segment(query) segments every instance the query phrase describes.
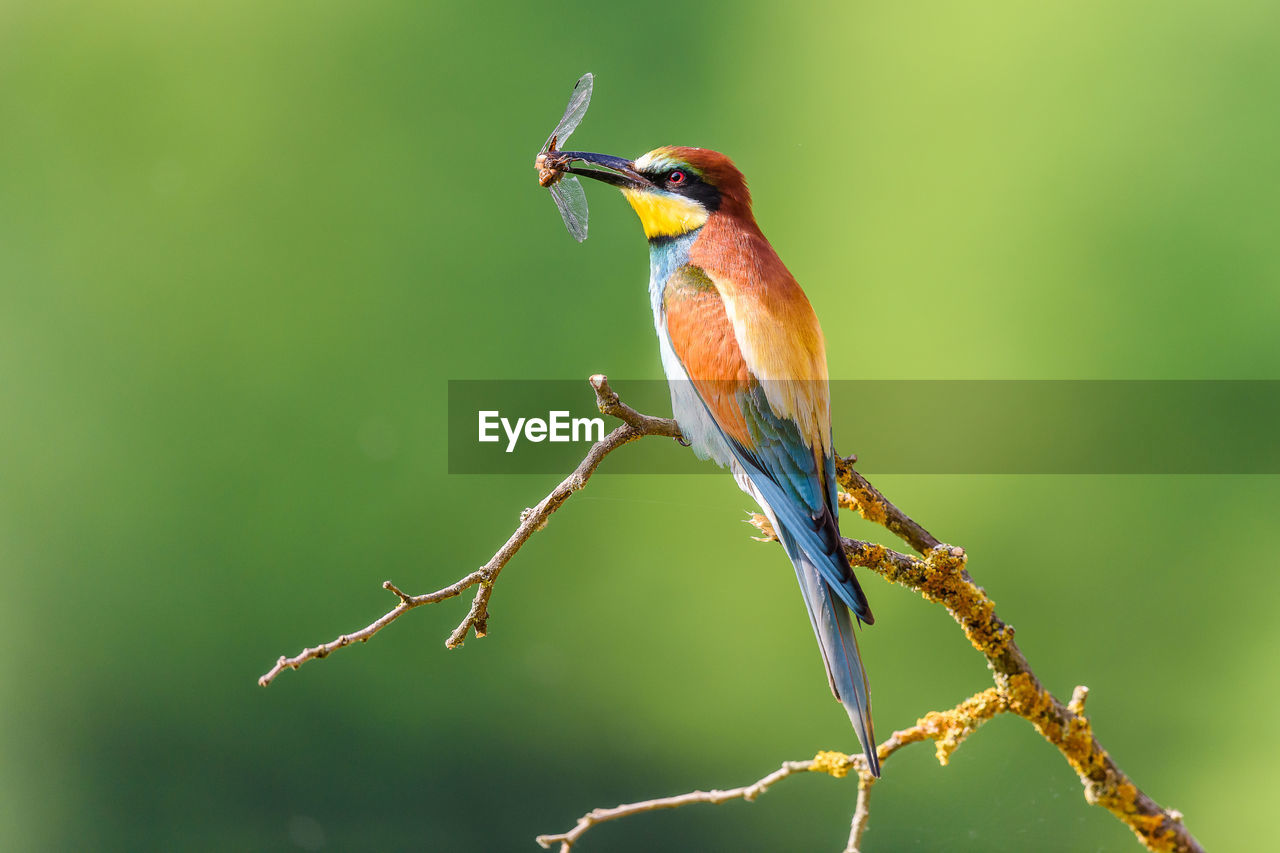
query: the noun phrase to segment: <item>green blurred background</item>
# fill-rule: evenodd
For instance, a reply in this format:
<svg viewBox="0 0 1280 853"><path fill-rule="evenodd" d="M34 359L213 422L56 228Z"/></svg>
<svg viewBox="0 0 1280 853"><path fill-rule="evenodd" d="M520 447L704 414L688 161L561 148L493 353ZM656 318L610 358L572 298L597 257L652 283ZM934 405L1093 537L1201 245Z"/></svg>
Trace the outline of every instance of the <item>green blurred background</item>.
<svg viewBox="0 0 1280 853"><path fill-rule="evenodd" d="M447 653L441 642L466 609L461 601L412 613L372 642L257 687L275 657L363 625L393 603L381 580L425 592L483 563L555 477L447 476L444 403L448 378L656 377L660 370L646 295L647 253L633 214L604 187L590 187L593 239L575 245L535 181L530 162L582 71L596 72L596 100L574 144L620 155L678 142L728 151L751 179L761 224L806 289L827 329L832 375L842 378L1278 378L1280 7L1273 2L870 3L598 6L406 3L9 3L0 5L0 599L0 845L9 850L534 850L533 835L567 829L590 806L753 780L783 760L856 745L844 715L830 698L791 571L777 548L753 543L741 521L749 502L726 476L600 476L510 566L495 594L490 637ZM963 545L1042 678L1061 696L1087 682L1094 728L1121 766L1214 850L1255 849L1270 830L1275 751L1255 728L1277 701L1276 477L897 477L878 485L943 538ZM1136 851L1127 829L1085 801L1070 768L1022 720L988 724L942 770L924 745L896 755L875 793L868 851ZM595 829L582 850L840 850L855 786L816 775L787 782L759 802L660 814ZM989 684L988 672L943 611L869 578L878 621L862 640L882 736ZM875 455L836 424L841 450ZM852 517L848 535L884 536Z"/></svg>

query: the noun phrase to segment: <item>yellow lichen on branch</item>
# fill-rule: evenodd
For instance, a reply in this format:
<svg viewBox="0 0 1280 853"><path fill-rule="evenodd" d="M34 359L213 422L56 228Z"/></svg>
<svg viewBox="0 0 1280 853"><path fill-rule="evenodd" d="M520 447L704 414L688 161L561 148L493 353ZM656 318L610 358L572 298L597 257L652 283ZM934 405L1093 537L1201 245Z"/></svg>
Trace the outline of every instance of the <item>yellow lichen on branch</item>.
<svg viewBox="0 0 1280 853"><path fill-rule="evenodd" d="M945 766L956 749L983 724L998 714L1009 710L1008 704L998 688L991 687L966 699L953 708L942 711L931 711L922 717L910 728L896 731L876 749L883 762L904 746L926 740L934 740L936 749L936 756L940 764Z"/></svg>
<svg viewBox="0 0 1280 853"><path fill-rule="evenodd" d="M815 772L824 772L835 778L844 778L848 773L854 762L851 756L837 751L820 751L815 756L809 769Z"/></svg>
<svg viewBox="0 0 1280 853"><path fill-rule="evenodd" d="M887 519L887 511L884 502L865 488L857 487L848 492L842 491L838 494L838 501L840 508L855 511L865 519L869 521L883 526Z"/></svg>
<svg viewBox="0 0 1280 853"><path fill-rule="evenodd" d="M985 722L1007 708L997 689L993 687L971 697L950 711L930 712L918 721L918 727L926 731L928 736L935 741L937 759L942 766L947 765L951 756L964 740Z"/></svg>
<svg viewBox="0 0 1280 853"><path fill-rule="evenodd" d="M931 549L924 559L899 554L878 544L845 548L851 565L864 567L876 572L892 583L908 587L918 592L927 600L944 605L963 629L974 648L990 656L1003 654L1015 631L996 617L994 602L968 575L965 569L967 556L962 548L939 545Z"/></svg>
<svg viewBox="0 0 1280 853"><path fill-rule="evenodd" d="M1114 764L1095 739L1088 719L1074 709L1068 710L1065 721L1053 696L1036 682L1029 673L1019 673L1008 679L1007 693L1010 710L1029 721L1043 737L1057 748L1080 777L1087 801L1105 808L1130 827L1149 850L1163 853L1188 849L1179 842L1177 827L1181 816L1175 812L1152 811L1141 801L1146 798L1129 779L1114 770Z"/></svg>

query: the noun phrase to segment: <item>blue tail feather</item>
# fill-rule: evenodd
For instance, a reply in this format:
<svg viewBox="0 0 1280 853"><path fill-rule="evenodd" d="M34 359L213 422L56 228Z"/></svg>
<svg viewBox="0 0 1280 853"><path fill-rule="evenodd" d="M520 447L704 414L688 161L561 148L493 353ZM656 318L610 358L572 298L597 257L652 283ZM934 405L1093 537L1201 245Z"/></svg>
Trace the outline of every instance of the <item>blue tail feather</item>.
<svg viewBox="0 0 1280 853"><path fill-rule="evenodd" d="M778 532L788 555L793 563L813 629L821 651L833 694L844 706L861 744L870 772L878 778L880 771L872 722L868 683L861 661L850 611L843 600L836 595L822 573L815 566L784 525Z"/></svg>
<svg viewBox="0 0 1280 853"><path fill-rule="evenodd" d="M861 621L871 624L874 620L867 600L845 557L838 536L838 526L825 520L816 520L797 504L771 479L758 473L754 476L746 469L753 485L774 513L791 538L789 553L804 554L845 604L852 609Z"/></svg>

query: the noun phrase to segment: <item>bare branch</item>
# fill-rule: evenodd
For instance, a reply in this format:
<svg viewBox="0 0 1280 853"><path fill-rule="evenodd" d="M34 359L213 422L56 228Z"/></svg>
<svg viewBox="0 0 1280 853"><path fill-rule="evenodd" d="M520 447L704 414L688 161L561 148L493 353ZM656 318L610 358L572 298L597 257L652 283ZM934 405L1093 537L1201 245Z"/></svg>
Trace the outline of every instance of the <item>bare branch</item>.
<svg viewBox="0 0 1280 853"><path fill-rule="evenodd" d="M479 570L468 575L451 585L435 592L414 596L406 595L389 580L383 583L383 587L393 592L401 601L396 607L362 629L339 637L331 642L305 649L293 658L281 656L271 670L259 678L259 686L267 686L285 669L296 669L309 660L321 659L338 649L357 642L363 643L406 612L417 607L455 597L470 587L483 581L483 570Z"/></svg>
<svg viewBox="0 0 1280 853"><path fill-rule="evenodd" d="M588 830L599 824L643 813L701 803L718 804L734 800L753 801L777 782L801 772L823 772L835 778L843 778L852 770L859 775L859 798L861 818L856 813L848 849L857 853L857 844L866 825L865 797L876 779L868 773L864 756L825 751L808 760L784 762L780 768L749 785L728 790L696 791L675 796L621 805L607 809L596 809L581 817L574 828L566 833L538 836L536 840L544 849L560 843L560 853L569 853L572 847ZM941 762L945 743L947 758L971 732L992 716L1004 709L994 688L989 688L948 711L929 713L912 728L895 732L877 748L883 762L906 745L929 739L937 741Z"/></svg>
<svg viewBox="0 0 1280 853"><path fill-rule="evenodd" d="M601 412L625 421L592 447L577 468L536 506L523 512L517 529L485 565L449 586L435 592L414 596L406 595L388 580L382 585L400 598L396 607L358 631L340 636L331 642L305 649L293 658L281 656L272 669L258 679L260 686L268 686L284 669L296 669L308 661L324 658L334 651L357 642L363 643L411 609L452 598L474 585L478 587L469 611L447 639L446 647L452 649L461 646L471 630L480 638L487 632L488 606L498 574L531 536L545 526L550 516L562 506L573 493L583 488L598 466L609 453L642 436L651 435L679 438L681 434L675 421L641 414L622 403L603 375L594 375L590 379Z"/></svg>
<svg viewBox="0 0 1280 853"><path fill-rule="evenodd" d="M560 844L560 853L567 853L583 834L595 825L645 812L674 808L697 803L720 804L731 800L740 799L750 802L768 790L773 784L794 774L814 769L814 761L786 761L780 768L749 785L728 790L695 791L677 796L621 805L608 809L596 809L581 817L575 827L567 833L538 836L535 841L545 849L555 844Z"/></svg>
<svg viewBox="0 0 1280 853"><path fill-rule="evenodd" d="M850 835L844 853L860 853L862 837L866 830L869 820L869 802L870 792L874 784L874 777L864 778L860 775L855 810L851 823Z"/></svg>

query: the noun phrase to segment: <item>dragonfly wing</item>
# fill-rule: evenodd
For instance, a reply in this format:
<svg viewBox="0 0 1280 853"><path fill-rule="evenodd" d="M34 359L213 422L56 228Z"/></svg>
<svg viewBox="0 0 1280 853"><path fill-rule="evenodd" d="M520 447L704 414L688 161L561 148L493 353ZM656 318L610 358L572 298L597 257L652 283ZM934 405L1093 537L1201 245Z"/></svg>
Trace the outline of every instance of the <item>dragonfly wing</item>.
<svg viewBox="0 0 1280 853"><path fill-rule="evenodd" d="M579 242L583 242L587 237L588 210L585 193L578 178L572 175L566 175L550 188L550 193L570 234Z"/></svg>
<svg viewBox="0 0 1280 853"><path fill-rule="evenodd" d="M593 73L587 72L576 83L563 116L543 147L546 151L554 138L557 148L563 148L566 141L581 122L589 105L593 87Z"/></svg>

